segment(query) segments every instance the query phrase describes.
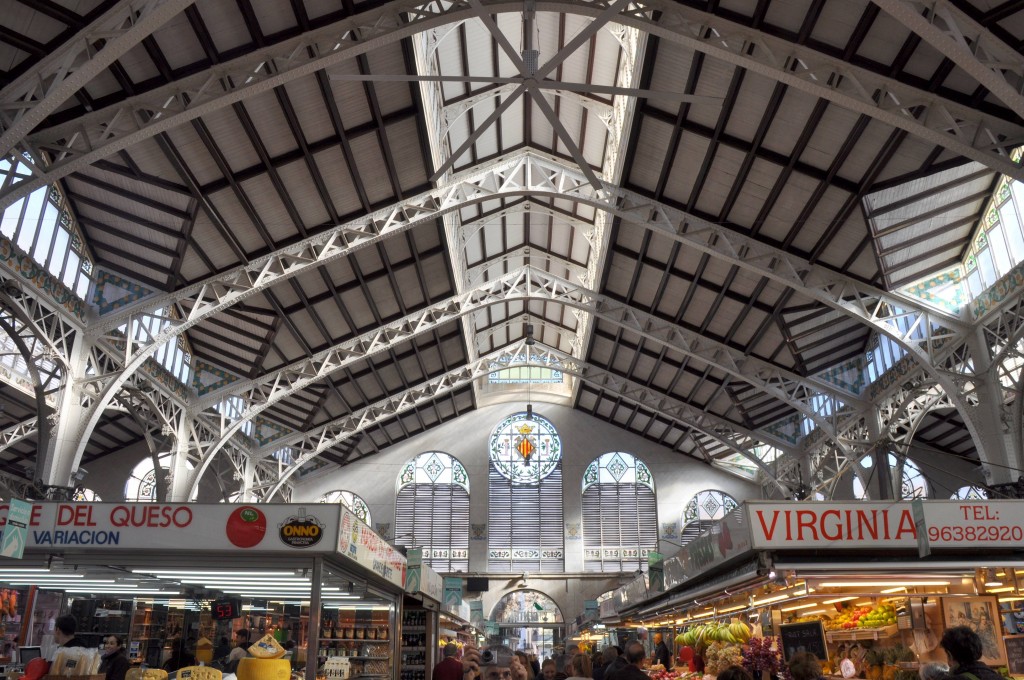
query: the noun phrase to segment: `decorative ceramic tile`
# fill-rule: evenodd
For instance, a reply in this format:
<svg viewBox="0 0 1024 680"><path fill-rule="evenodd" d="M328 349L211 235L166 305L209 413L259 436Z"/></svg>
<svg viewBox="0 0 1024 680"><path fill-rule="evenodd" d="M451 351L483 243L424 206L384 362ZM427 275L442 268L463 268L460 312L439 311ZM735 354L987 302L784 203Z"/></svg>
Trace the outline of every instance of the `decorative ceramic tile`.
<svg viewBox="0 0 1024 680"><path fill-rule="evenodd" d="M579 540L582 538L581 531L581 527L580 523L565 523L565 533L568 540Z"/></svg>
<svg viewBox="0 0 1024 680"><path fill-rule="evenodd" d="M674 522L667 522L661 524L662 530L662 538L664 539L673 540L678 539L678 523Z"/></svg>
<svg viewBox="0 0 1024 680"><path fill-rule="evenodd" d="M471 540L487 540L487 526L486 522L481 524L471 524Z"/></svg>

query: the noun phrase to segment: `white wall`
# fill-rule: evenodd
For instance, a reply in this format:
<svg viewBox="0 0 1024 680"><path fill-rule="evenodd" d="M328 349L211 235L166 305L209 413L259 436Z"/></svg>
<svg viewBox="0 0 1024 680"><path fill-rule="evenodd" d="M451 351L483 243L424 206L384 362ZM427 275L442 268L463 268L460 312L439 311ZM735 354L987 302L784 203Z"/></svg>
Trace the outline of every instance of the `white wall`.
<svg viewBox="0 0 1024 680"><path fill-rule="evenodd" d="M564 519L566 525L580 525L582 476L586 466L598 456L609 451L623 451L635 455L647 465L654 476L660 524L674 523L677 538L682 510L692 496L703 489L719 489L741 500L760 498L760 487L649 441L599 419L562 405L545 404L537 406L537 412L552 422L561 436L563 449ZM293 495L293 502L315 501L326 492L340 489L356 493L367 502L375 529L385 524L393 527L396 483L401 468L417 454L434 449L451 454L466 467L470 480L470 524L487 524L487 444L492 428L517 409L511 404L499 404L476 410L364 460L298 483ZM582 539L567 540L565 572L574 575L553 580L530 577L528 585L550 596L559 604L565 617L570 620L583 612L583 602L620 585L620 576L582 575ZM484 595L484 611L487 616L502 593L514 588L520 579L511 576L493 579L490 590ZM486 570L487 540L470 540L470 571L480 573ZM674 555L678 547L663 539L661 552Z"/></svg>

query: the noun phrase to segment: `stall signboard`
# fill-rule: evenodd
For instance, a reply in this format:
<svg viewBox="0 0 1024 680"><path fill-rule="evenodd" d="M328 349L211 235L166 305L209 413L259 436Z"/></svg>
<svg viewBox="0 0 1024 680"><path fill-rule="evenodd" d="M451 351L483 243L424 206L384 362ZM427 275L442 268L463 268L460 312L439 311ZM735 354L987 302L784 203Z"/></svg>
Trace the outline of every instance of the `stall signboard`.
<svg viewBox="0 0 1024 680"><path fill-rule="evenodd" d="M821 621L812 621L779 625L779 633L784 659L787 663L796 653L805 652L813 653L819 660L828 660L828 655L824 628Z"/></svg>
<svg viewBox="0 0 1024 680"><path fill-rule="evenodd" d="M614 592L612 599L615 603L615 612L621 613L640 604L647 599L649 592L647 578L647 574L643 574L618 589Z"/></svg>
<svg viewBox="0 0 1024 680"><path fill-rule="evenodd" d="M923 501L916 522L912 502L874 502L864 501L845 503L750 502L744 506L748 513L754 548L770 550L820 548L860 550L869 549L919 549L918 528L926 532L928 550L976 548L1017 548L1024 540L1024 506L1018 501L958 501Z"/></svg>
<svg viewBox="0 0 1024 680"><path fill-rule="evenodd" d="M593 621L599 619L599 605L597 600L584 600L584 611L583 618L587 621Z"/></svg>
<svg viewBox="0 0 1024 680"><path fill-rule="evenodd" d="M448 608L456 609L462 604L463 598L463 581L461 577L445 577L443 580L443 591L444 603Z"/></svg>
<svg viewBox="0 0 1024 680"><path fill-rule="evenodd" d="M442 602L443 594L443 578L427 564L407 565L405 584L406 592L423 594L438 602ZM419 552L419 548L409 551L407 558L412 558L415 553Z"/></svg>
<svg viewBox="0 0 1024 680"><path fill-rule="evenodd" d="M469 601L470 611L470 622L477 630L482 629L484 624L483 605L483 601L479 599Z"/></svg>
<svg viewBox="0 0 1024 680"><path fill-rule="evenodd" d="M682 548L673 558L663 561L664 590L669 590L713 567L722 565L750 552L752 548L751 530L745 506L733 510L716 522L706 531Z"/></svg>
<svg viewBox="0 0 1024 680"><path fill-rule="evenodd" d="M615 606L616 602L614 597L610 597L599 602L599 615L601 620L611 620L617 618L617 612Z"/></svg>
<svg viewBox="0 0 1024 680"><path fill-rule="evenodd" d="M338 506L341 514L337 553L357 563L395 585L404 589L406 572L406 558L392 546L374 532L350 510L343 506Z"/></svg>
<svg viewBox="0 0 1024 680"><path fill-rule="evenodd" d="M33 503L27 524L25 550L70 551L166 550L170 547L199 551L245 551L330 554L335 552L338 538L339 508L317 503L305 504L86 503ZM0 503L0 526L5 526L10 508L7 503Z"/></svg>
<svg viewBox="0 0 1024 680"><path fill-rule="evenodd" d="M1011 675L1020 675L1024 674L1024 636L1004 636L1003 640L1006 651L1008 669Z"/></svg>

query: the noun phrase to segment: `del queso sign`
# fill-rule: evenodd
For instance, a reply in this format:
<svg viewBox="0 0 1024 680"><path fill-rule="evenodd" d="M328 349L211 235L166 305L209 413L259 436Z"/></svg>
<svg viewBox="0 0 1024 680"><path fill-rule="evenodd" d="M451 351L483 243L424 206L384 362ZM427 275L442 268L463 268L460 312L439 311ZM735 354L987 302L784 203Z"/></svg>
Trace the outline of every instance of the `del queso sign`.
<svg viewBox="0 0 1024 680"><path fill-rule="evenodd" d="M823 502L779 503L755 502L746 503L753 548L760 549L848 548L859 550L866 548L893 549L917 549L918 536L910 501L830 503ZM1018 548L1024 538L1024 505L1019 501L924 501L924 526L931 548L976 549L981 546L996 548Z"/></svg>
<svg viewBox="0 0 1024 680"><path fill-rule="evenodd" d="M334 553L337 544L340 515L338 506L319 504L264 504L60 503L36 503L32 507L25 550L166 550L170 548L225 551L244 550L279 552ZM9 505L0 502L0 527L6 524Z"/></svg>

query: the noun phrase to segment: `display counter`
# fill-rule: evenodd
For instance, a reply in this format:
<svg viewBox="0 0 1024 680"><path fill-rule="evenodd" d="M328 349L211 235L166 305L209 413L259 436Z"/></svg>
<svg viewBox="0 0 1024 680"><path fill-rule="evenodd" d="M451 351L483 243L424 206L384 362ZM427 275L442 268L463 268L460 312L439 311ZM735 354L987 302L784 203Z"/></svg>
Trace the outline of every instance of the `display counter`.
<svg viewBox="0 0 1024 680"><path fill-rule="evenodd" d="M643 594L640 578L622 587L614 597L621 620L650 629L672 626L676 657L684 646L691 649L712 676L730 662L742 661L752 642L766 645L782 664L796 651L810 651L823 660L826 672L838 673L841 661L848 657L866 680L914 680L920 663L947 660L938 643L944 628L966 624L981 636L986 664L1024 673L1024 544L1014 538L1024 520L1024 503L1017 501L928 501L916 505L909 502L806 503L754 502L739 507L664 563L665 590Z"/></svg>
<svg viewBox="0 0 1024 680"><path fill-rule="evenodd" d="M127 633L129 652L137 663L163 664L176 652L190 656L199 637L208 638L214 646L243 627L251 632L251 642L268 633L289 648L293 667L305 667L306 680L316 680L318 668L331 656L349 656L353 677L397 679L395 631L398 627L406 565L404 557L344 507L324 504L255 505L36 503L32 509L23 561L6 560L0 571L0 587L13 586L27 578L62 598L61 610L78 615L79 627L99 643L104 633ZM0 525L5 524L7 506L0 506ZM58 612L48 612L51 622Z"/></svg>

